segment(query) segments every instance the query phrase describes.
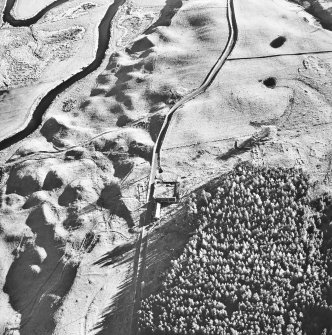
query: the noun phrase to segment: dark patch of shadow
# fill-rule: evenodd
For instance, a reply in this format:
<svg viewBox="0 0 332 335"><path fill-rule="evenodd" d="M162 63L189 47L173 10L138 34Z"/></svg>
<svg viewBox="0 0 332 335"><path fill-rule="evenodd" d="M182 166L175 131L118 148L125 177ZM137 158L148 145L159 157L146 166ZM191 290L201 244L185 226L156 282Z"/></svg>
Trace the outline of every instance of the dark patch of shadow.
<svg viewBox="0 0 332 335"><path fill-rule="evenodd" d="M124 139L118 139L113 142L109 143L105 146L105 150L108 150L109 152L107 157L111 162L121 159L125 159L130 156L129 155L127 151L128 151L128 147L127 144Z"/></svg>
<svg viewBox="0 0 332 335"><path fill-rule="evenodd" d="M78 188L74 188L71 184L68 184L65 188L61 194L58 199L58 204L61 206L68 206L76 200L81 198L80 190L82 189Z"/></svg>
<svg viewBox="0 0 332 335"><path fill-rule="evenodd" d="M149 296L159 290L162 282L162 278L166 273L167 269L171 267L171 260L179 257L188 241L192 232L192 228L184 225L181 219L182 217L185 221L185 213L178 209L171 215L166 225L161 228L158 232L159 236L158 238L149 238L150 241L148 245L147 254L145 262L145 281L147 284L143 292L143 297ZM150 280L146 280L147 277Z"/></svg>
<svg viewBox="0 0 332 335"><path fill-rule="evenodd" d="M119 114L123 113L123 106L122 108L121 104L116 104L112 106L110 110L111 113L114 114Z"/></svg>
<svg viewBox="0 0 332 335"><path fill-rule="evenodd" d="M43 189L46 190L51 191L51 190L59 188L63 186L63 182L62 178L58 175L56 171L49 171L47 174L43 184Z"/></svg>
<svg viewBox="0 0 332 335"><path fill-rule="evenodd" d="M149 27L143 34L146 35L153 33L156 28L162 26L170 26L173 18L179 9L183 5L182 0L167 0L165 5L161 11L158 20ZM147 37L143 37L143 38L135 42L130 48L126 48L125 51L129 54L140 52L144 52L140 56L140 58L147 56L146 52L153 52L152 48L154 45Z"/></svg>
<svg viewBox="0 0 332 335"><path fill-rule="evenodd" d="M71 160L80 160L85 158L89 158L89 154L87 150L81 147L79 147L66 151L64 160L66 161Z"/></svg>
<svg viewBox="0 0 332 335"><path fill-rule="evenodd" d="M332 220L332 196L325 192L324 192L322 196L316 199L312 200L312 201L310 204L312 208L318 212L323 211L325 212L328 208L329 209L328 214L329 214L328 218L328 222Z"/></svg>
<svg viewBox="0 0 332 335"><path fill-rule="evenodd" d="M89 100L86 100L82 101L79 107L79 109L82 109L83 110L87 108L91 103L91 101Z"/></svg>
<svg viewBox="0 0 332 335"><path fill-rule="evenodd" d="M270 129L265 127L260 130L260 131L255 133L250 137L240 143L236 140L234 144L234 147L232 148L222 155L218 157L218 159L225 160L226 160L236 155L241 154L252 149L254 147L271 139L272 134Z"/></svg>
<svg viewBox="0 0 332 335"><path fill-rule="evenodd" d="M133 227L135 224L132 217L131 213L128 209L124 202L121 199L117 204L117 205L112 214L114 214L124 219L127 223L128 227Z"/></svg>
<svg viewBox="0 0 332 335"><path fill-rule="evenodd" d="M259 129L260 128L263 126L267 126L274 125L277 123L278 119L276 118L271 118L271 119L259 121L250 121L249 124L254 127Z"/></svg>
<svg viewBox="0 0 332 335"><path fill-rule="evenodd" d="M129 146L129 154L133 156L138 156L150 162L152 158L152 150L153 150L151 146L148 146L141 143L135 142L137 141L132 141Z"/></svg>
<svg viewBox="0 0 332 335"><path fill-rule="evenodd" d="M125 160L119 159L113 162L114 171L115 169L114 176L121 179L128 175L133 169L134 165L135 164L131 161L129 160Z"/></svg>
<svg viewBox="0 0 332 335"><path fill-rule="evenodd" d="M130 212L125 204L122 199L122 196L119 184L114 183L106 186L102 191L100 197L97 202L97 205L107 209L109 209L111 215L116 215L119 217L124 219L129 227L134 227L134 222Z"/></svg>
<svg viewBox="0 0 332 335"><path fill-rule="evenodd" d="M188 19L189 24L194 27L204 27L208 25L211 21L211 20L209 17L198 12L198 13L194 15L190 15Z"/></svg>
<svg viewBox="0 0 332 335"><path fill-rule="evenodd" d="M171 23L173 18L179 9L180 8L181 8L183 4L182 0L167 0L165 5L163 9L162 9L159 17L157 21L148 28L144 33L145 34L149 34L153 32L155 28L159 27L160 26L170 26Z"/></svg>
<svg viewBox="0 0 332 335"><path fill-rule="evenodd" d="M134 67L133 65L130 65L126 66L121 66L116 73L116 75L115 75L118 79L117 85L121 86L122 89L127 88L124 83L132 79L132 76L128 74L132 72L133 72Z"/></svg>
<svg viewBox="0 0 332 335"><path fill-rule="evenodd" d="M48 142L52 142L53 140L53 144L59 140L55 137L59 137L62 138L67 136L68 134L68 128L65 124L61 123L56 119L52 117L45 121L45 122L40 130L40 133L45 137Z"/></svg>
<svg viewBox="0 0 332 335"><path fill-rule="evenodd" d="M92 329L96 335L104 335L117 334L119 326L118 325L122 323L122 327L126 321L122 319L125 314L129 320L128 309L130 312L130 306L132 303L131 297L133 288L132 278L129 278L119 287L118 292L114 299L113 303L105 309L99 319L98 323Z"/></svg>
<svg viewBox="0 0 332 335"><path fill-rule="evenodd" d="M172 93L171 91L163 90L162 90L158 92L150 92L146 94L147 98L151 101L152 104L156 104L160 102L162 102L167 103L167 102L170 97Z"/></svg>
<svg viewBox="0 0 332 335"><path fill-rule="evenodd" d="M303 333L312 335L317 334L330 334L330 331L326 332L324 330L332 330L332 324L331 311L328 306L319 306L315 305L311 306L309 305L304 307L303 318Z"/></svg>
<svg viewBox="0 0 332 335"><path fill-rule="evenodd" d="M223 160L225 160L224 161L243 153L249 150L253 147L254 143L252 138L249 138L239 145L238 145L236 140L234 147L230 149L225 153L219 156L218 159Z"/></svg>
<svg viewBox="0 0 332 335"><path fill-rule="evenodd" d="M324 234L323 244L321 250L322 252L327 253L332 249L332 223L331 225L332 217L332 197L328 192L324 192L321 196L311 201L310 205L313 210L320 213L320 215L315 217L314 223L316 228L321 230ZM328 267L329 269L329 273L332 273L332 263L330 263ZM331 305L332 303L332 290L331 292Z"/></svg>
<svg viewBox="0 0 332 335"><path fill-rule="evenodd" d="M11 171L10 172L9 177L7 183L6 194L7 194L15 193L22 196L27 196L41 189L41 186L38 180L29 174L24 176L23 178L19 179L20 171L20 167L13 167Z"/></svg>
<svg viewBox="0 0 332 335"><path fill-rule="evenodd" d="M271 42L270 45L273 48L278 48L282 46L286 41L287 40L286 37L282 36L280 36L278 37Z"/></svg>
<svg viewBox="0 0 332 335"><path fill-rule="evenodd" d="M154 142L157 140L159 134L165 119L165 115L157 113L150 118L149 127L149 133L151 137Z"/></svg>
<svg viewBox="0 0 332 335"><path fill-rule="evenodd" d="M135 53L144 51L152 48L155 46L152 41L147 37L149 36L145 36L139 39L140 40L135 41L131 47L129 52L131 53Z"/></svg>
<svg viewBox="0 0 332 335"><path fill-rule="evenodd" d="M82 222L81 221L78 213L74 211L70 211L67 217L63 222L63 227L67 230L71 230L69 231L75 230L81 227L82 226Z"/></svg>
<svg viewBox="0 0 332 335"><path fill-rule="evenodd" d="M91 253L95 247L100 241L100 235L92 231L89 231L85 236L84 241L82 244L82 249L86 251L87 253Z"/></svg>
<svg viewBox="0 0 332 335"><path fill-rule="evenodd" d="M137 271L134 271L133 275L126 278L118 290L117 294L110 305L105 309L100 317L98 322L93 329L97 335L104 335L117 334L122 327L128 327L131 317L130 313L133 302L132 298ZM116 249L105 255L94 264L105 266L117 263L115 266L130 262L134 262L133 267L134 269L138 268L139 252L140 248L136 248L134 256L130 256L127 253L134 248L137 242L118 247ZM116 263L115 259L119 260Z"/></svg>
<svg viewBox="0 0 332 335"><path fill-rule="evenodd" d="M149 243L143 253L142 266L145 270L143 274L142 273L138 280L144 284L137 287L138 294L135 295L144 299L158 293L162 287L162 283L166 276L169 268L171 268L171 260L177 259L182 253L185 246L188 242L190 237L193 233L193 226L184 223L188 222L186 210L181 206L171 211L168 216L168 221L157 230L151 232L149 239ZM134 330L133 328L134 334L146 335L150 334L145 331L138 332L139 317L137 312L140 308L140 300L135 305L133 322Z"/></svg>
<svg viewBox="0 0 332 335"><path fill-rule="evenodd" d="M108 92L104 89L100 88L93 88L90 93L90 95L91 97L101 95L105 96L104 95Z"/></svg>
<svg viewBox="0 0 332 335"><path fill-rule="evenodd" d="M9 94L9 90L0 90L0 102L4 101L8 94Z"/></svg>
<svg viewBox="0 0 332 335"><path fill-rule="evenodd" d="M134 70L136 70L141 71L143 68L143 64L144 66L143 61L141 61L133 65Z"/></svg>
<svg viewBox="0 0 332 335"><path fill-rule="evenodd" d="M146 204L141 208L145 210L140 214L139 223L139 227L147 226L148 222L152 222L153 218L153 214L155 211L155 206L153 206L150 204ZM154 192L154 188L152 185L153 190Z"/></svg>
<svg viewBox="0 0 332 335"><path fill-rule="evenodd" d="M67 217L63 222L63 227L69 231L71 231L75 230L79 228L84 224L85 224L82 220L82 216L93 212L97 209L97 201L87 205L83 208L79 210L74 206L70 207L68 207L68 212ZM95 237L98 235L90 231L85 235L84 243L81 245L80 249L83 250L90 252L87 250L91 249L91 245Z"/></svg>
<svg viewBox="0 0 332 335"><path fill-rule="evenodd" d="M118 246L116 247L112 250L106 253L99 259L95 262L94 261L94 265L100 265L101 267L105 267L113 264L119 262L119 261L124 259L126 253L133 249L136 243L137 242L130 242Z"/></svg>
<svg viewBox="0 0 332 335"><path fill-rule="evenodd" d="M134 107L133 106L132 99L131 98L127 96L123 102L124 106L126 106L129 110L133 110Z"/></svg>
<svg viewBox="0 0 332 335"><path fill-rule="evenodd" d="M114 86L106 93L105 97L106 96L107 97L116 96L119 92L120 91L118 87ZM117 101L119 100L123 100L121 99L116 99Z"/></svg>
<svg viewBox="0 0 332 335"><path fill-rule="evenodd" d="M309 226L307 229L308 234L313 234L314 232L314 226Z"/></svg>
<svg viewBox="0 0 332 335"><path fill-rule="evenodd" d="M109 81L109 76L106 74L100 74L97 78L97 83L100 84L104 85L108 84L110 80Z"/></svg>
<svg viewBox="0 0 332 335"><path fill-rule="evenodd" d="M125 106L130 110L134 109L133 104L131 98L131 97L125 94L124 91L117 89L116 85L112 90L105 95L105 97L111 97L113 96L117 102L121 103Z"/></svg>
<svg viewBox="0 0 332 335"><path fill-rule="evenodd" d="M233 148L224 153L217 158L224 161L236 156L245 152L249 150L247 149L237 149Z"/></svg>
<svg viewBox="0 0 332 335"><path fill-rule="evenodd" d="M181 95L176 92L173 92L169 87L165 86L159 89L159 91L147 92L146 95L153 105L163 102L166 104L175 104L181 97Z"/></svg>
<svg viewBox="0 0 332 335"><path fill-rule="evenodd" d="M274 89L276 86L276 78L272 77L270 77L268 78L264 80L263 79L263 83L267 88Z"/></svg>

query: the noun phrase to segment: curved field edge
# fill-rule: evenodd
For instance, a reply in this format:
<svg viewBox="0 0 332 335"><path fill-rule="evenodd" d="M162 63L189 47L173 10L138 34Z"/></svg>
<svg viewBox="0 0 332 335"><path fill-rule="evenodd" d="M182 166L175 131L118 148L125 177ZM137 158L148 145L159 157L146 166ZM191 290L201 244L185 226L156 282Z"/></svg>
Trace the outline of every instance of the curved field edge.
<svg viewBox="0 0 332 335"><path fill-rule="evenodd" d="M161 289L143 301L139 319L140 334L295 334L299 333L318 334L328 333L332 329L331 316L331 234L330 223L331 199L327 194L313 201L310 196L311 185L308 176L300 170L279 168L257 168L247 165L239 165L236 169L220 179L213 185L193 194L188 204L189 216L186 223L195 227L195 231L178 259L174 260L162 283Z"/></svg>
<svg viewBox="0 0 332 335"><path fill-rule="evenodd" d="M111 33L110 30L113 18L119 7L124 4L125 0L115 0L108 8L98 27L99 34L98 41L98 46L94 60L80 71L62 82L52 89L38 101L37 106L33 106L33 110L30 114L26 122L12 135L5 138L0 141L0 150L3 150L24 139L38 129L42 122L44 114L52 104L59 94L63 92L75 83L88 75L97 69L98 69L102 62L109 47L109 42Z"/></svg>
<svg viewBox="0 0 332 335"><path fill-rule="evenodd" d="M56 7L68 1L69 0L57 0L53 1L48 4L47 4L36 13L33 16L24 18L16 18L15 13L17 10L18 3L17 0L6 0L6 3L5 8L3 14L3 21L8 23L12 26L15 27L30 26L33 24L37 23L47 12Z"/></svg>

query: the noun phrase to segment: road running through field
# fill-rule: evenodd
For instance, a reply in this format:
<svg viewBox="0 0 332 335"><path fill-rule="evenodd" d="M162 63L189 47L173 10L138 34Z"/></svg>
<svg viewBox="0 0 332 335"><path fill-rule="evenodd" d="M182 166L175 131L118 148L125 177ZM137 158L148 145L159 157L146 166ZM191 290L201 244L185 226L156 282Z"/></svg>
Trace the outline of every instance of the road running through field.
<svg viewBox="0 0 332 335"><path fill-rule="evenodd" d="M227 0L227 17L229 28L229 37L226 45L221 55L208 74L201 85L196 89L179 100L169 111L165 119L154 146L151 164L151 169L146 198L147 204L145 221L141 231L139 241L136 248L139 250L139 260L137 263L138 269L136 269L137 277L135 280L136 284L134 295L135 297L132 320L132 335L136 335L138 332L137 313L140 307L142 295L142 285L144 276L145 264L149 232L147 227L151 222L152 218L151 214L152 212L153 200L157 170L162 172L160 158L160 151L171 120L175 112L185 105L184 104L201 94L204 93L211 84L232 52L236 44L238 37L238 30L234 7L234 0Z"/></svg>

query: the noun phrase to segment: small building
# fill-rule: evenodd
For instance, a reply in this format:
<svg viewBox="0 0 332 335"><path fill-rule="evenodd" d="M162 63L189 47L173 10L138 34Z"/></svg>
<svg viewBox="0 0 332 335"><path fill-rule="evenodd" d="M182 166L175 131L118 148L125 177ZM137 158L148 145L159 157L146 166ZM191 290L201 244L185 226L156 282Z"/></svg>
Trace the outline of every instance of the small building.
<svg viewBox="0 0 332 335"><path fill-rule="evenodd" d="M156 220L160 219L161 213L161 209L162 205L167 205L177 203L179 200L179 182L177 181L171 180L167 180L167 181L159 179L155 181L154 196L155 206L155 210L154 219Z"/></svg>
<svg viewBox="0 0 332 335"><path fill-rule="evenodd" d="M177 181L163 181L157 180L155 183L154 198L156 202L160 202L162 204L170 204L175 203L179 201L179 182Z"/></svg>

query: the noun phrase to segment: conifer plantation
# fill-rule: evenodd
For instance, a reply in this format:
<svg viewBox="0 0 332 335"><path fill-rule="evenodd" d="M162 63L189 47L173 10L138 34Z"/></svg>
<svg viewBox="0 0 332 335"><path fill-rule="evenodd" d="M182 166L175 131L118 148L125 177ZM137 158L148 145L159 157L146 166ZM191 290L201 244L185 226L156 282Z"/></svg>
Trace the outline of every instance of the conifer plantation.
<svg viewBox="0 0 332 335"><path fill-rule="evenodd" d="M196 225L194 234L178 259L174 260L171 268L163 281L161 290L143 301L139 318L140 334L216 335L229 334L300 334L315 335L330 334L332 327L331 253L332 243L332 225L330 221L331 203L328 197L324 196L314 201L310 198L310 186L308 178L303 172L295 169L257 168L241 165L218 182L218 186L192 195L189 205L191 224Z"/></svg>

